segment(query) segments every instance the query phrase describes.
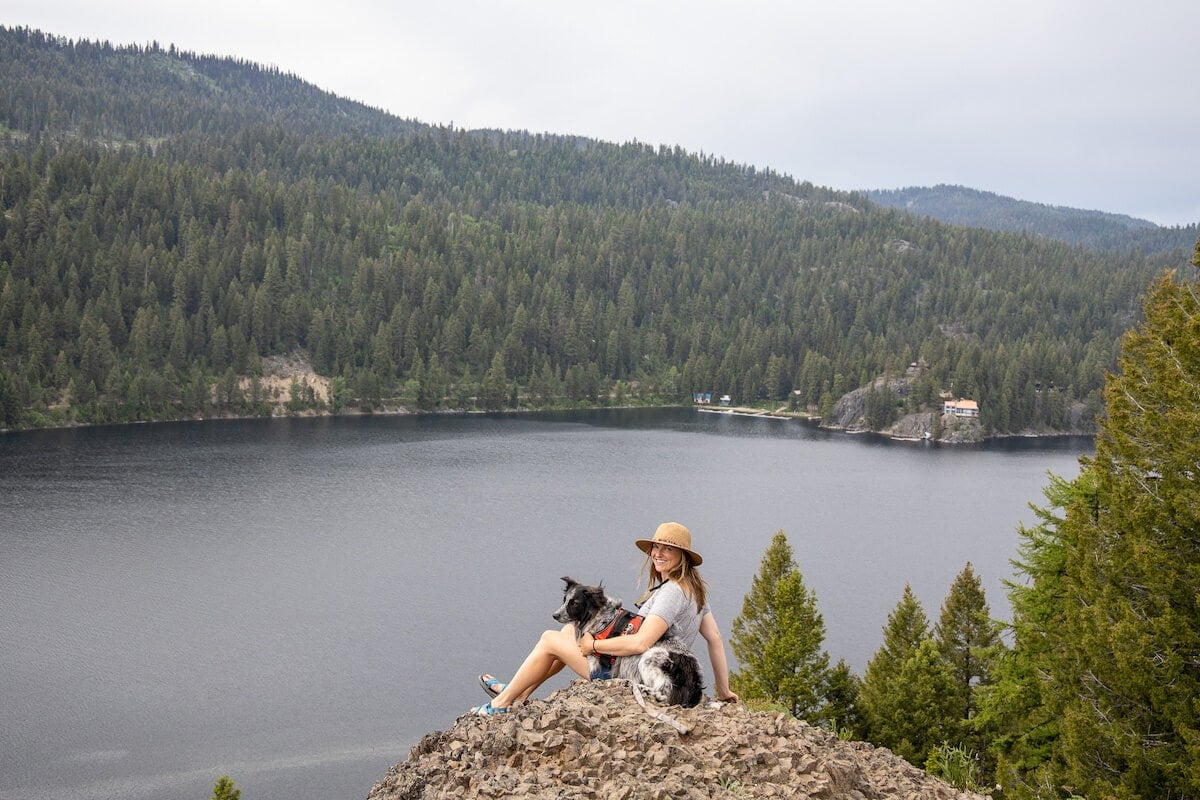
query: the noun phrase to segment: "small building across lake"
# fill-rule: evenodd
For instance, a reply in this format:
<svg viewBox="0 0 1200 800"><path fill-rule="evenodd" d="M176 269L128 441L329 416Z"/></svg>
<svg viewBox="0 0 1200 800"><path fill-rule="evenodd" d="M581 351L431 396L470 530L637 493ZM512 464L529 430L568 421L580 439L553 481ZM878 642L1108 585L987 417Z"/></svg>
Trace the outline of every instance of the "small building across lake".
<svg viewBox="0 0 1200 800"><path fill-rule="evenodd" d="M969 418L978 418L979 414L979 407L977 401L959 398L945 401L943 407L943 414L951 414L958 417Z"/></svg>

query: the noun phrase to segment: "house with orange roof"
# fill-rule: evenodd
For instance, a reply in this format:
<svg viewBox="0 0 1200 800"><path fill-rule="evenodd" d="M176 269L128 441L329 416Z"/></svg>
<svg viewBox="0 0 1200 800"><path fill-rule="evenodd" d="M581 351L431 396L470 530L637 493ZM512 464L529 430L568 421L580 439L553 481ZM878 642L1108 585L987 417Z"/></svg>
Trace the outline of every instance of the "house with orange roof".
<svg viewBox="0 0 1200 800"><path fill-rule="evenodd" d="M963 418L979 418L979 407L977 401L968 399L959 398L946 400L943 405L943 414L948 414Z"/></svg>

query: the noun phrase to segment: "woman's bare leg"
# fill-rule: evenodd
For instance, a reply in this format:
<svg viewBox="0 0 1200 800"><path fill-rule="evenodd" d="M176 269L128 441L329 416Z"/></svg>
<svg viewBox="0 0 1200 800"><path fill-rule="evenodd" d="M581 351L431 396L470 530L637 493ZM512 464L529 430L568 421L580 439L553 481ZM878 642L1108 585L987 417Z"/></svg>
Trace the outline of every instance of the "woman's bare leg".
<svg viewBox="0 0 1200 800"><path fill-rule="evenodd" d="M573 627L568 625L561 630L544 632L537 643L507 685L491 702L492 708L506 708L513 703L526 700L546 680L561 671L564 666L568 666L582 677L589 677L587 661L580 652L576 642Z"/></svg>
<svg viewBox="0 0 1200 800"><path fill-rule="evenodd" d="M546 674L538 681L536 685L532 685L519 696L517 698L515 702L524 702L533 694L541 683L559 673L566 664L556 658Z"/></svg>

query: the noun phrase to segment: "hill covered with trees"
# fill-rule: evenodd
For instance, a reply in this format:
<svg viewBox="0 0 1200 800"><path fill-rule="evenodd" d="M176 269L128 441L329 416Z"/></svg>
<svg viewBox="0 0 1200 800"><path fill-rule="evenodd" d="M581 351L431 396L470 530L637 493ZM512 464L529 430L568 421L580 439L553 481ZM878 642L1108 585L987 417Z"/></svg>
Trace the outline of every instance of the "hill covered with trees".
<svg viewBox="0 0 1200 800"><path fill-rule="evenodd" d="M865 193L873 202L958 225L983 227L994 230L1019 232L1099 249L1156 252L1188 251L1200 235L1200 226L1193 224L1185 226L1161 227L1149 221L1119 214L1035 203L959 186L941 184L933 187L909 187L893 190L870 190Z"/></svg>
<svg viewBox="0 0 1200 800"><path fill-rule="evenodd" d="M330 382L328 401L295 392L290 405L371 410L398 405L422 410L689 401L694 391L727 393L740 403L786 401L826 414L844 393L919 362L924 366L906 397L873 416L882 428L900 413L934 404L943 390L978 400L984 429L993 433L1061 431L1099 412L1104 373L1115 364L1117 338L1137 318L1140 293L1165 268L1190 269L1183 254L1098 251L1018 234L958 227L876 206L860 195L829 190L776 173L674 148L504 131L465 131L404 120L321 91L298 78L252 64L161 48L70 41L26 29L0 29L0 428L271 412L260 379L265 359L299 354Z"/></svg>

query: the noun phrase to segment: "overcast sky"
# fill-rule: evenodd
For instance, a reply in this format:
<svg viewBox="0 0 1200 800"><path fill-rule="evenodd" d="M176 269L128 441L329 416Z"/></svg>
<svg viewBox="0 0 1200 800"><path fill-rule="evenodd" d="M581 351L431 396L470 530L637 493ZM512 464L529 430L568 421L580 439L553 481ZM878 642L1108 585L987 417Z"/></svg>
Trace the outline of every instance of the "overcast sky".
<svg viewBox="0 0 1200 800"><path fill-rule="evenodd" d="M0 24L120 44L157 42L200 53L235 56L288 71L329 91L421 122L581 135L609 141L677 145L842 190L957 184L1036 202L1128 214L1166 225L1200 223L1200 3L1195 0L992 0L790 0L544 2L505 0L400 2L396 0L4 0Z"/></svg>

